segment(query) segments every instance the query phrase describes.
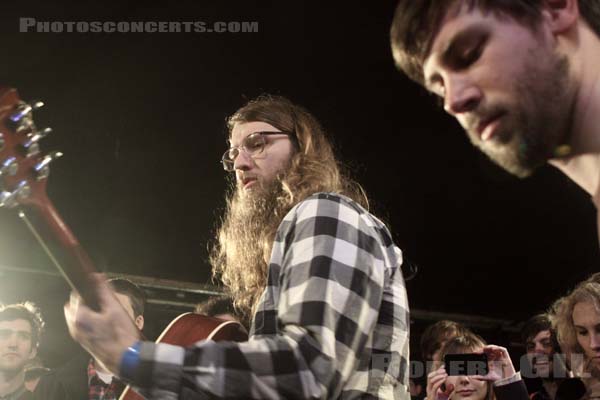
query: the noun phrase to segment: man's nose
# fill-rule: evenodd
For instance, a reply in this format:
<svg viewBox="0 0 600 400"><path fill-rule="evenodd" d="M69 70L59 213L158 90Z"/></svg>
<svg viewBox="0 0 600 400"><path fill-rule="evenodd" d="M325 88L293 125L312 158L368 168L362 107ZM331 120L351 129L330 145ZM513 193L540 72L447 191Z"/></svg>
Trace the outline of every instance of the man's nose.
<svg viewBox="0 0 600 400"><path fill-rule="evenodd" d="M535 346L534 352L537 354L545 354L545 347L540 343L536 343Z"/></svg>
<svg viewBox="0 0 600 400"><path fill-rule="evenodd" d="M246 171L252 168L253 164L253 160L244 150L240 150L239 153L235 159L234 164L234 169L237 170Z"/></svg>
<svg viewBox="0 0 600 400"><path fill-rule="evenodd" d="M457 115L472 111L478 106L482 98L482 92L468 77L463 74L448 74L445 85L444 109L451 115Z"/></svg>
<svg viewBox="0 0 600 400"><path fill-rule="evenodd" d="M7 343L10 348L14 348L18 347L18 340L16 335L13 334L9 336Z"/></svg>

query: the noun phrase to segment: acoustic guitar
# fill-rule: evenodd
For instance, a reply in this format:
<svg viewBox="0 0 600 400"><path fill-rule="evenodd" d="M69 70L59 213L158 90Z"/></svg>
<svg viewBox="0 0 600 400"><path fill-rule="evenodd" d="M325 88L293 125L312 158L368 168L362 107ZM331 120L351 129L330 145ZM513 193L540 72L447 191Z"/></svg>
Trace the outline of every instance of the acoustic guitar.
<svg viewBox="0 0 600 400"><path fill-rule="evenodd" d="M40 141L51 132L50 128L39 130L33 120L33 112L44 104L40 102L28 103L21 101L16 90L11 88L0 87L0 207L14 208L48 255L51 261L60 272L73 290L77 291L88 306L96 311L100 309L97 289L90 276L97 271L92 261L68 226L63 220L47 195L46 188L52 162L63 155L58 150L44 155L40 148ZM188 346L201 340L214 340L247 341L247 333L241 324L191 313L187 313L175 318L156 341L177 345ZM129 387L122 393L121 400L144 399Z"/></svg>

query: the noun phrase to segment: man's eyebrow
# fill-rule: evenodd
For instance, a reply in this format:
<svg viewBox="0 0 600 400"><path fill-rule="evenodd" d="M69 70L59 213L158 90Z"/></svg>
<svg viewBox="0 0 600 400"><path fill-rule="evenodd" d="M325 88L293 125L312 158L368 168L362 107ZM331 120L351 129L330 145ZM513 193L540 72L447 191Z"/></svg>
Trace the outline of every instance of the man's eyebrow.
<svg viewBox="0 0 600 400"><path fill-rule="evenodd" d="M457 48L464 44L465 41L471 40L473 36L481 33L487 31L487 26L482 23L477 23L465 28L458 32L454 34L451 38L447 43L442 52L441 59L443 63L447 63L450 59L456 52Z"/></svg>
<svg viewBox="0 0 600 400"><path fill-rule="evenodd" d="M233 142L233 137L230 136L227 141L228 144L230 148L234 147ZM243 139L242 140L243 142Z"/></svg>
<svg viewBox="0 0 600 400"><path fill-rule="evenodd" d="M476 23L457 32L446 42L439 58L442 65L448 65L452 63L452 58L457 52L458 48L468 41L472 39L473 36L484 32L488 29L486 25L482 23ZM431 91L431 87L441 79L437 72L429 76L424 76L424 87Z"/></svg>
<svg viewBox="0 0 600 400"><path fill-rule="evenodd" d="M244 133L240 142L240 144L243 143L243 142L246 138L254 133L258 133L256 132L251 132L247 134ZM230 147L233 147L232 137L230 136L227 141L228 142Z"/></svg>

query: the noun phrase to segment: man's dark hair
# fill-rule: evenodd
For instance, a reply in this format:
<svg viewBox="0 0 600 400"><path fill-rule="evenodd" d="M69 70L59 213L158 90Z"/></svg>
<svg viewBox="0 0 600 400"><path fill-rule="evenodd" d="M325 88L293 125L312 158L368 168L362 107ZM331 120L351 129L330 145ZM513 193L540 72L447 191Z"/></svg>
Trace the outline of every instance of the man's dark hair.
<svg viewBox="0 0 600 400"><path fill-rule="evenodd" d="M499 16L509 17L522 24L534 29L541 18L541 12L544 0L400 0L397 6L391 28L391 43L393 55L397 66L412 79L423 85L423 63L430 49L432 42L440 27L440 23L450 10L454 11L462 4L472 9L477 7L485 13L492 12ZM600 2L596 0L579 0L580 14L595 33L600 37Z"/></svg>
<svg viewBox="0 0 600 400"><path fill-rule="evenodd" d="M535 337L539 332L547 330L551 332L551 339L552 345L555 351L559 351L559 347L554 330L552 329L552 325L548 314L542 313L534 316L525 322L521 331L521 339L525 346L527 346L527 342Z"/></svg>
<svg viewBox="0 0 600 400"><path fill-rule="evenodd" d="M229 314L233 317L249 331L250 321L249 317L236 310L234 306L232 297L227 295L223 295L221 296L217 296L211 297L200 303L196 307L195 312L206 316L213 317L222 314Z"/></svg>
<svg viewBox="0 0 600 400"><path fill-rule="evenodd" d="M134 318L144 315L144 311L146 302L146 296L143 290L137 285L131 281L127 279L123 278L113 278L108 281L112 286L116 292L121 294L127 296L130 300L134 314Z"/></svg>
<svg viewBox="0 0 600 400"><path fill-rule="evenodd" d="M423 331L420 340L420 345L422 356L424 361L431 361L433 358L433 354L440 349L445 342L455 337L464 335L470 333L469 329L460 323L448 320L441 320L429 326Z"/></svg>
<svg viewBox="0 0 600 400"><path fill-rule="evenodd" d="M230 314L236 317L236 312L233 305L233 299L228 296L215 296L208 299L197 305L195 311L196 313L212 317L221 314Z"/></svg>
<svg viewBox="0 0 600 400"><path fill-rule="evenodd" d="M32 348L37 348L39 345L41 335L45 324L43 320L40 312L33 302L25 302L6 305L0 305L0 321L13 321L19 319L27 320L31 324L32 340Z"/></svg>

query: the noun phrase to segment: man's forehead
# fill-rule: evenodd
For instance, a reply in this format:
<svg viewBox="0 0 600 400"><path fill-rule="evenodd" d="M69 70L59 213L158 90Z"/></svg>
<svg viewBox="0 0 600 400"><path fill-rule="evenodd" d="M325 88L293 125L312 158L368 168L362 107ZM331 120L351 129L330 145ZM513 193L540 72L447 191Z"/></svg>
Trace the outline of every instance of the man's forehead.
<svg viewBox="0 0 600 400"><path fill-rule="evenodd" d="M19 319L10 320L6 320L0 321L0 330L5 330L22 331L31 332L31 325L28 320L19 318Z"/></svg>
<svg viewBox="0 0 600 400"><path fill-rule="evenodd" d="M433 28L431 34L431 39L426 53L429 54L431 51L434 43L436 39L439 35L441 31L445 29L450 24L459 17L474 11L474 7L468 6L464 1L458 0L448 5L446 10L441 12L437 17L437 21L433 21Z"/></svg>
<svg viewBox="0 0 600 400"><path fill-rule="evenodd" d="M470 5L463 1L459 1L451 5L445 13L440 18L432 32L431 39L426 50L423 60L423 70L426 83L427 83L428 71L432 66L432 64L436 64L455 38L459 34L470 27L471 25L467 23L467 17L473 17L471 21L475 22L479 18L486 18L480 7Z"/></svg>
<svg viewBox="0 0 600 400"><path fill-rule="evenodd" d="M253 133L261 131L277 131L277 129L268 123L260 121L250 121L252 122L236 123L233 128L229 140L230 144L239 144L244 138Z"/></svg>
<svg viewBox="0 0 600 400"><path fill-rule="evenodd" d="M131 300L129 296L125 294L119 293L115 293L117 299L125 309L129 312L133 313L133 308Z"/></svg>
<svg viewBox="0 0 600 400"><path fill-rule="evenodd" d="M535 338L540 339L546 338L551 336L551 334L550 330L543 330L539 332L535 335Z"/></svg>
<svg viewBox="0 0 600 400"><path fill-rule="evenodd" d="M547 339L551 337L551 331L547 329L545 329L537 332L530 336L527 341L529 343L534 343L535 341L539 341L545 339Z"/></svg>

